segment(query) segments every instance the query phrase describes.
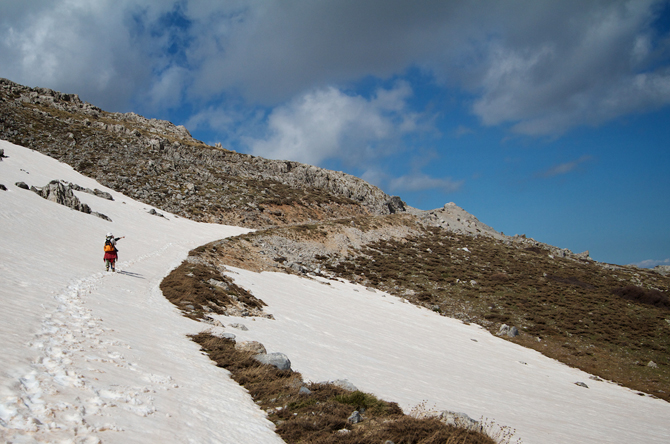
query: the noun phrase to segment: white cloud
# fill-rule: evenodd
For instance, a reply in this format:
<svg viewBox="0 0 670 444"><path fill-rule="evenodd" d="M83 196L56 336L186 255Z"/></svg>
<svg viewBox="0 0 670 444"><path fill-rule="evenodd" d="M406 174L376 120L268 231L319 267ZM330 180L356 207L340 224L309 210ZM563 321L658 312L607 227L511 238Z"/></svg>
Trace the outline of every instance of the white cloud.
<svg viewBox="0 0 670 444"><path fill-rule="evenodd" d="M352 164L386 155L403 133L417 129L417 124L407 125L407 121L416 121L416 114L406 111L405 99L411 94L411 90L406 83L400 82L390 90L380 89L373 98L369 99L355 95L348 95L333 87L318 89L304 94L285 105L275 108L267 118L267 135L263 138L248 139L248 143L253 154L276 159L289 159L317 165L328 159L339 159L346 163Z"/></svg>
<svg viewBox="0 0 670 444"><path fill-rule="evenodd" d="M666 258L668 259L660 260L653 260L655 259L644 260L637 263L631 264L637 266L641 268L652 268L659 265L670 265L670 258Z"/></svg>
<svg viewBox="0 0 670 444"><path fill-rule="evenodd" d="M536 177L540 177L547 178L562 175L568 174L576 169L581 165L592 160L593 160L593 156L585 155L576 160L555 165L543 172L536 174Z"/></svg>
<svg viewBox="0 0 670 444"><path fill-rule="evenodd" d="M197 1L113 0L38 0L0 3L0 75L19 82L73 92L104 107L118 110L140 97L149 106L175 106L174 97L183 97L197 104L222 95L242 97L253 105L291 107L309 91L324 91L369 77L386 78L403 75L409 67L419 66L444 85L467 89L474 97L471 110L486 125L509 125L514 132L533 135L558 134L580 124L596 125L621 115L670 105L670 79L666 36L649 27L664 3L660 0L636 0L536 2L461 1L412 3L404 0L374 0L363 2L304 2L292 0L205 2ZM402 88L393 89L388 100L379 94L377 108L391 113L402 101ZM403 131L413 131L417 122L403 107L404 119L398 123Z"/></svg>
<svg viewBox="0 0 670 444"><path fill-rule="evenodd" d="M465 182L463 181L455 181L450 178L438 178L432 177L423 173L416 172L411 174L392 179L389 184L391 191L395 192L402 191L409 192L430 190L433 189L441 191L445 193L451 193L459 190Z"/></svg>

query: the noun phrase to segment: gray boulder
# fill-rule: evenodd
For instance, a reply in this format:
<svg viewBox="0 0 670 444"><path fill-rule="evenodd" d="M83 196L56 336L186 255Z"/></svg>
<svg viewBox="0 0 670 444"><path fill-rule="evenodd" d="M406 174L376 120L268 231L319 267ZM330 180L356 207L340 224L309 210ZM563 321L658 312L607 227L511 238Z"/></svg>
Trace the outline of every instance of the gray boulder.
<svg viewBox="0 0 670 444"><path fill-rule="evenodd" d="M358 423L362 421L362 418L359 412L360 411L355 411L348 417L347 421L352 424L354 424Z"/></svg>
<svg viewBox="0 0 670 444"><path fill-rule="evenodd" d="M345 390L353 392L358 390L359 389L346 379L342 380L336 380L332 382L332 384Z"/></svg>
<svg viewBox="0 0 670 444"><path fill-rule="evenodd" d="M498 333L496 334L499 336L505 336L505 335L511 338L519 335L519 332L517 328L513 326L511 327L505 324L502 324L500 328Z"/></svg>
<svg viewBox="0 0 670 444"><path fill-rule="evenodd" d="M274 352L276 353L262 354L258 354L253 357L258 362L265 364L272 365L281 370L291 370L291 363L288 357L284 353Z"/></svg>
<svg viewBox="0 0 670 444"><path fill-rule="evenodd" d="M82 204L74 194L71 187L66 187L64 184L57 180L53 180L44 187L40 188L33 187L30 189L42 197L50 201L66 206L75 210L89 214L92 212L90 208L87 204Z"/></svg>
<svg viewBox="0 0 670 444"><path fill-rule="evenodd" d="M7 191L7 189L5 185L1 184L0 185L0 190Z"/></svg>
<svg viewBox="0 0 670 444"><path fill-rule="evenodd" d="M4 155L4 149L0 149L0 160L1 162L3 158L8 157Z"/></svg>
<svg viewBox="0 0 670 444"><path fill-rule="evenodd" d="M15 185L20 188L28 190L31 188L24 182L20 181L21 182L16 182Z"/></svg>
<svg viewBox="0 0 670 444"><path fill-rule="evenodd" d="M254 341L244 341L242 342L236 343L235 348L236 350L254 352L257 354L267 354L265 347L260 342Z"/></svg>

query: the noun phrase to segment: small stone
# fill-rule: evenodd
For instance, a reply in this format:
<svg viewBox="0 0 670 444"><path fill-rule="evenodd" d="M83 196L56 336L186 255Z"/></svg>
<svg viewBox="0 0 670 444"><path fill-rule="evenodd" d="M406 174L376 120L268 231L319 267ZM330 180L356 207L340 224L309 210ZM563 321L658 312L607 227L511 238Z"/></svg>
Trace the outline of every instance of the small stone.
<svg viewBox="0 0 670 444"><path fill-rule="evenodd" d="M507 335L509 332L510 328L508 325L504 324L502 324L497 335L500 336Z"/></svg>
<svg viewBox="0 0 670 444"><path fill-rule="evenodd" d="M234 323L229 325L230 327L238 329L244 331L248 331L248 328L243 324L238 323Z"/></svg>
<svg viewBox="0 0 670 444"><path fill-rule="evenodd" d="M649 361L649 364L648 362L647 367L654 369L657 369L658 367L658 365L653 361Z"/></svg>
<svg viewBox="0 0 670 444"><path fill-rule="evenodd" d="M588 389L589 388L588 385L583 382L575 382L574 384L578 386L583 387Z"/></svg>
<svg viewBox="0 0 670 444"><path fill-rule="evenodd" d="M302 386L299 390L298 394L301 395L308 395L312 393L312 391L307 388L308 387Z"/></svg>
<svg viewBox="0 0 670 444"><path fill-rule="evenodd" d="M235 340L236 336L235 334L229 333L222 333L219 335L218 336L223 339Z"/></svg>
<svg viewBox="0 0 670 444"><path fill-rule="evenodd" d="M31 188L24 182L20 181L21 182L16 182L15 185L20 188L28 190Z"/></svg>
<svg viewBox="0 0 670 444"><path fill-rule="evenodd" d="M349 422L353 424L354 424L358 423L362 421L362 418L359 412L358 411L354 411L347 420Z"/></svg>

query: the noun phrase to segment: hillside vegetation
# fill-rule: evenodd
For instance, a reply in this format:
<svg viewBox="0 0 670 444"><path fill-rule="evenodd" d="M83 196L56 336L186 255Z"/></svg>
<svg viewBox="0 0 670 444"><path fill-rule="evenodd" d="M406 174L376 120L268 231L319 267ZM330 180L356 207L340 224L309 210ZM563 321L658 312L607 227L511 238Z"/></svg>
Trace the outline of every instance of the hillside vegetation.
<svg viewBox="0 0 670 444"><path fill-rule="evenodd" d="M192 254L219 270L226 265L246 268L254 271L277 271L344 279L390 293L446 316L481 325L496 335L503 324L516 327L520 334L509 339L567 364L649 395L670 401L670 299L670 278L650 270L598 263L592 260L556 256L555 251L531 240L517 237L498 240L491 237L457 234L441 228L426 226L411 215L393 215L382 217L365 217L260 231L212 243L195 250Z"/></svg>

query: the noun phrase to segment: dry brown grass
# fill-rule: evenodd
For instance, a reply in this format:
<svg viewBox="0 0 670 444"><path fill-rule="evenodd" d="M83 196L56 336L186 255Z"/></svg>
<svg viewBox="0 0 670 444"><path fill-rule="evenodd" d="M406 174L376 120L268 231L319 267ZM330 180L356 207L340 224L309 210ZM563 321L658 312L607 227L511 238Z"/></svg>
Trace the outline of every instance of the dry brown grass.
<svg viewBox="0 0 670 444"><path fill-rule="evenodd" d="M165 297L180 309L183 314L194 319L201 319L205 313L211 312L224 315L226 307L242 306L248 309L262 309L266 304L244 289L234 284L232 279L222 274L212 267L202 264L185 261L175 269L161 282L160 287ZM215 286L214 281L219 284Z"/></svg>
<svg viewBox="0 0 670 444"><path fill-rule="evenodd" d="M326 269L338 276L392 293L446 315L485 326L494 334L502 323L515 325L523 334L513 340L560 361L637 390L670 400L670 332L668 298L670 279L647 270L624 267L612 270L590 262L564 258L550 258L548 250L540 247L527 248L522 245L508 245L490 238L458 235L437 229L427 229L424 234L404 239L374 242L345 258L332 255L318 258ZM648 361L654 361L659 368L647 367Z"/></svg>
<svg viewBox="0 0 670 444"><path fill-rule="evenodd" d="M380 400L373 396L359 391L349 392L331 384L304 383L300 373L289 370L279 370L272 366L261 364L252 358L253 353L235 349L234 341L219 338L206 333L202 333L192 337L218 366L230 370L232 378L247 389L257 404L266 411L270 420L276 424L276 431L287 443L352 444L382 443L389 439L397 444L445 444L449 443L470 444L495 444L494 440L484 433L465 430L446 425L435 419L418 419L404 415L397 404ZM357 424L350 424L347 419L355 409L361 412L365 420ZM311 393L299 394L300 387L307 387Z"/></svg>

